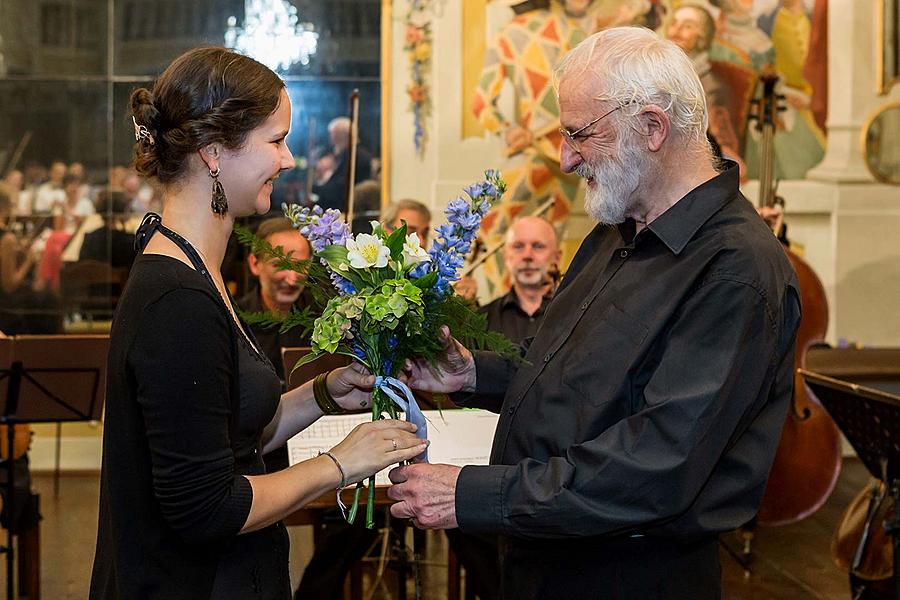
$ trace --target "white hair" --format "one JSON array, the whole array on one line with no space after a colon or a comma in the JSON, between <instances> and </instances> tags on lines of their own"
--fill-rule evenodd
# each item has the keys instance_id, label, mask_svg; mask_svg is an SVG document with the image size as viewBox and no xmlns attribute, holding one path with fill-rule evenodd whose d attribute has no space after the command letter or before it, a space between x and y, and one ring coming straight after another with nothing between
<instances>
[{"instance_id":1,"label":"white hair","mask_svg":"<svg viewBox=\"0 0 900 600\"><path fill-rule=\"evenodd\" d=\"M673 42L663 39L649 29L631 26L611 28L591 35L564 56L554 73L554 83L558 91L560 81L568 75L588 71L596 75L603 84L595 99L630 108L624 113L631 117L637 115L642 106L653 104L660 107L667 113L675 133L686 142L697 142L707 148L706 134L708 123L706 99L703 88L688 56Z\"/></svg>"},{"instance_id":2,"label":"white hair","mask_svg":"<svg viewBox=\"0 0 900 600\"><path fill-rule=\"evenodd\" d=\"M345 133L349 133L351 124L350 118L346 117L338 117L329 122L327 129L331 133L335 131L339 131Z\"/></svg>"}]
</instances>

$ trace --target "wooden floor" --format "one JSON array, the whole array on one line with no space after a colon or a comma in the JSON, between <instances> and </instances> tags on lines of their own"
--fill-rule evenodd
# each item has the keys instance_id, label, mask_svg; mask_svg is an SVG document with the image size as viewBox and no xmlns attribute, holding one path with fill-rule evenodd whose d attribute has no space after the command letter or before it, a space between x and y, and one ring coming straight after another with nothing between
<instances>
[{"instance_id":1,"label":"wooden floor","mask_svg":"<svg viewBox=\"0 0 900 600\"><path fill-rule=\"evenodd\" d=\"M830 539L836 523L848 502L868 479L864 469L855 459L846 461L836 490L825 506L813 516L795 525L758 531L755 543L755 556L752 575L745 579L742 568L723 552L722 557L724 597L729 600L756 600L779 599L802 600L843 600L849 598L845 576L832 563L829 551ZM87 597L96 533L99 478L95 475L62 476L59 497L54 500L52 478L47 475L36 475L35 486L40 493L44 519L41 526L42 560L42 598L53 600L81 600ZM446 600L446 569L438 564L445 553L445 538L441 535L429 535L428 554L434 564L423 569L424 599ZM296 582L310 556L311 532L307 527L292 528L292 578ZM386 576L387 584L381 584L375 598L396 597L394 579ZM5 590L5 569L0 569L0 590Z\"/></svg>"}]
</instances>

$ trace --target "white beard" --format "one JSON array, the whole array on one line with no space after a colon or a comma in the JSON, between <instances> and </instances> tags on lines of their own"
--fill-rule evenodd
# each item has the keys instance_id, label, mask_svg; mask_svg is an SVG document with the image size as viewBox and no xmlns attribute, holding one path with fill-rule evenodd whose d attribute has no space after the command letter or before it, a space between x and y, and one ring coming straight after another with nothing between
<instances>
[{"instance_id":1,"label":"white beard","mask_svg":"<svg viewBox=\"0 0 900 600\"><path fill-rule=\"evenodd\" d=\"M640 181L643 158L631 143L619 143L618 158L607 159L603 165L590 165L583 161L575 170L576 174L586 179L590 178L594 180L595 186L587 188L585 198L585 210L593 218L603 224L614 225L624 222L630 204L629 199L637 188Z\"/></svg>"}]
</instances>

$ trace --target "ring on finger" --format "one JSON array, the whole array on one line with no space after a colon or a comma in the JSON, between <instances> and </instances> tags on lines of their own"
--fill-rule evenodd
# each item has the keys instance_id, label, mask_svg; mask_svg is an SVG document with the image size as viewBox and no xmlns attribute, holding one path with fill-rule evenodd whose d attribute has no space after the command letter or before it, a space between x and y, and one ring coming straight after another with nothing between
<instances>
[{"instance_id":1,"label":"ring on finger","mask_svg":"<svg viewBox=\"0 0 900 600\"><path fill-rule=\"evenodd\" d=\"M397 442L395 439L391 439L392 446L394 451L396 451L398 447Z\"/></svg>"}]
</instances>

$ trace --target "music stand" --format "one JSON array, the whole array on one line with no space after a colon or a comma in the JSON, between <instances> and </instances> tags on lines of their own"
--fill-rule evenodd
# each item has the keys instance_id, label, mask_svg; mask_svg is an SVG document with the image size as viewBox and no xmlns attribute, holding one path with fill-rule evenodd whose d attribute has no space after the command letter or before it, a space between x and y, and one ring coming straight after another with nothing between
<instances>
[{"instance_id":1,"label":"music stand","mask_svg":"<svg viewBox=\"0 0 900 600\"><path fill-rule=\"evenodd\" d=\"M18 423L57 422L99 420L102 409L100 392L105 381L105 370L109 339L106 335L69 336L65 335L36 336L0 337L0 365L9 365L0 370L0 423L8 426L8 457L5 463L7 474L6 486L9 490L8 515L15 515L14 425ZM14 598L13 567L14 563L13 528L10 522L6 547L0 547L0 552L5 552L7 561L7 599Z\"/></svg>"},{"instance_id":2,"label":"music stand","mask_svg":"<svg viewBox=\"0 0 900 600\"><path fill-rule=\"evenodd\" d=\"M830 414L872 476L884 482L889 489L896 507L900 507L900 397L872 388L862 386L800 369L799 372L815 395ZM892 539L893 553L893 576L896 598L900 600L900 532L900 519L896 516L885 524L885 529Z\"/></svg>"}]
</instances>

